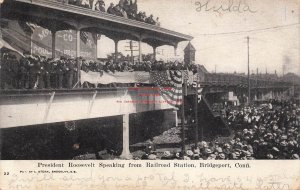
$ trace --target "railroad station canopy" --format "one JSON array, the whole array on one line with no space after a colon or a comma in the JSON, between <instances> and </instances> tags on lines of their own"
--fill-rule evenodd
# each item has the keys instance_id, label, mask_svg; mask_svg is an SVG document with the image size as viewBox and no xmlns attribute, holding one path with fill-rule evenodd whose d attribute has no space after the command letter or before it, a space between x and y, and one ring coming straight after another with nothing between
<instances>
[{"instance_id":1,"label":"railroad station canopy","mask_svg":"<svg viewBox=\"0 0 300 190\"><path fill-rule=\"evenodd\" d=\"M125 40L125 39L145 42L146 43L153 47L158 47L164 45L170 45L176 47L179 42L184 41L189 41L193 39L193 37L173 31L157 26L129 19L96 11L89 9L72 5L54 0L5 0L1 7L1 18L8 18L29 21L48 29L52 31L55 31L71 29L97 33L106 35L108 37L114 40Z\"/></svg>"}]
</instances>

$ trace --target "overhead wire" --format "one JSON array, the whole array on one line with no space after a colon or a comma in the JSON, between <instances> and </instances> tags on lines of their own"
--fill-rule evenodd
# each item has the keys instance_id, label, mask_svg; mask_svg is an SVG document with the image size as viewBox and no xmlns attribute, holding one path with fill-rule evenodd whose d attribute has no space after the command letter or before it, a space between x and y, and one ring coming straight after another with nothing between
<instances>
[{"instance_id":1,"label":"overhead wire","mask_svg":"<svg viewBox=\"0 0 300 190\"><path fill-rule=\"evenodd\" d=\"M300 23L294 23L286 25L281 25L270 27L254 29L247 30L235 31L228 32L212 33L205 33L199 34L197 35L208 36L212 36L225 35L229 35L240 34L249 33L262 32L272 30L284 29L285 28L299 25Z\"/></svg>"}]
</instances>

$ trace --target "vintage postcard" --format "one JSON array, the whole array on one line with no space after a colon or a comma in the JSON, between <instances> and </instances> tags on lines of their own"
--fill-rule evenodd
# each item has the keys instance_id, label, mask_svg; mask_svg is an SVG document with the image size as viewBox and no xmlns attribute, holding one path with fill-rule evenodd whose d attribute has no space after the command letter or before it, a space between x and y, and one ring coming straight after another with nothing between
<instances>
[{"instance_id":1,"label":"vintage postcard","mask_svg":"<svg viewBox=\"0 0 300 190\"><path fill-rule=\"evenodd\" d=\"M197 190L300 190L300 1L294 0L79 0L0 0L0 179L0 190L63 190L92 189Z\"/></svg>"}]
</instances>

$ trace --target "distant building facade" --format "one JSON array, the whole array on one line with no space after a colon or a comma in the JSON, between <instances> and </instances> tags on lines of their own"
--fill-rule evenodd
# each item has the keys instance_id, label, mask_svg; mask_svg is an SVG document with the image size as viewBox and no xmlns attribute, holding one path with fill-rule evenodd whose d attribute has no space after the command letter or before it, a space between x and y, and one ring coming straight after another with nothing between
<instances>
[{"instance_id":1,"label":"distant building facade","mask_svg":"<svg viewBox=\"0 0 300 190\"><path fill-rule=\"evenodd\" d=\"M195 54L196 50L192 44L191 43L190 41L184 50L184 63L186 64L190 64L195 63Z\"/></svg>"}]
</instances>

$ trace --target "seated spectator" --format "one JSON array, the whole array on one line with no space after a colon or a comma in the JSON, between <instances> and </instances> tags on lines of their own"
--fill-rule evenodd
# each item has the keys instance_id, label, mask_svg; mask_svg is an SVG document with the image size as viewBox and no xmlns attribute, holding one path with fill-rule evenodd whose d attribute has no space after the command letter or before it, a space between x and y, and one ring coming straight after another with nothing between
<instances>
[{"instance_id":1,"label":"seated spectator","mask_svg":"<svg viewBox=\"0 0 300 190\"><path fill-rule=\"evenodd\" d=\"M159 26L160 26L159 16L158 18L157 16L156 21L156 25Z\"/></svg>"},{"instance_id":2,"label":"seated spectator","mask_svg":"<svg viewBox=\"0 0 300 190\"><path fill-rule=\"evenodd\" d=\"M114 15L122 17L124 17L124 15L122 9L119 4L117 5L113 8L114 11Z\"/></svg>"},{"instance_id":3,"label":"seated spectator","mask_svg":"<svg viewBox=\"0 0 300 190\"><path fill-rule=\"evenodd\" d=\"M114 6L114 5L115 4L111 3L107 10L107 13L115 15Z\"/></svg>"},{"instance_id":4,"label":"seated spectator","mask_svg":"<svg viewBox=\"0 0 300 190\"><path fill-rule=\"evenodd\" d=\"M147 17L145 12L142 13L142 18L143 22L145 22Z\"/></svg>"},{"instance_id":5,"label":"seated spectator","mask_svg":"<svg viewBox=\"0 0 300 190\"><path fill-rule=\"evenodd\" d=\"M85 8L92 8L92 7L89 0L81 0L80 5L81 6Z\"/></svg>"},{"instance_id":6,"label":"seated spectator","mask_svg":"<svg viewBox=\"0 0 300 190\"><path fill-rule=\"evenodd\" d=\"M124 18L128 18L127 13L122 7L120 10L122 14L122 15Z\"/></svg>"},{"instance_id":7,"label":"seated spectator","mask_svg":"<svg viewBox=\"0 0 300 190\"><path fill-rule=\"evenodd\" d=\"M75 5L79 6L80 5L80 1L78 0L69 0L68 3L69 4Z\"/></svg>"},{"instance_id":8,"label":"seated spectator","mask_svg":"<svg viewBox=\"0 0 300 190\"><path fill-rule=\"evenodd\" d=\"M103 0L98 0L96 4L95 5L95 10L98 11L102 12L106 12L105 8L105 4Z\"/></svg>"},{"instance_id":9,"label":"seated spectator","mask_svg":"<svg viewBox=\"0 0 300 190\"><path fill-rule=\"evenodd\" d=\"M147 23L155 25L156 23L153 18L153 17L152 13L149 18L148 16L145 21Z\"/></svg>"},{"instance_id":10,"label":"seated spectator","mask_svg":"<svg viewBox=\"0 0 300 190\"><path fill-rule=\"evenodd\" d=\"M89 72L89 64L84 58L82 61L81 70L86 71L84 72Z\"/></svg>"},{"instance_id":11,"label":"seated spectator","mask_svg":"<svg viewBox=\"0 0 300 190\"><path fill-rule=\"evenodd\" d=\"M135 0L134 4L132 1L133 0L130 0L129 5L127 5L126 1L128 2L128 0L125 1L124 5L124 9L127 13L127 15L129 19L133 19L136 20L137 12L137 0Z\"/></svg>"},{"instance_id":12,"label":"seated spectator","mask_svg":"<svg viewBox=\"0 0 300 190\"><path fill-rule=\"evenodd\" d=\"M139 21L144 22L143 17L143 13L140 11L136 16L136 20Z\"/></svg>"}]
</instances>

